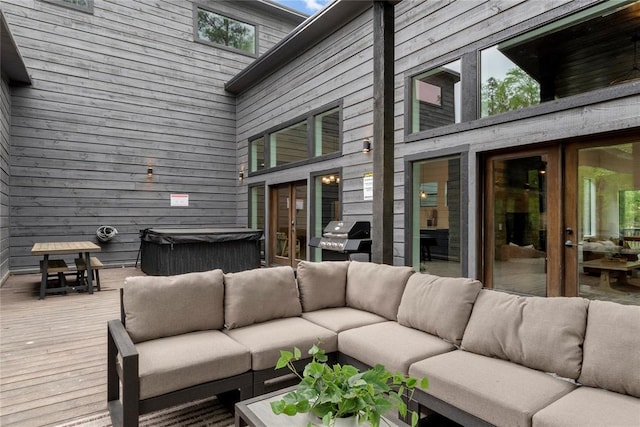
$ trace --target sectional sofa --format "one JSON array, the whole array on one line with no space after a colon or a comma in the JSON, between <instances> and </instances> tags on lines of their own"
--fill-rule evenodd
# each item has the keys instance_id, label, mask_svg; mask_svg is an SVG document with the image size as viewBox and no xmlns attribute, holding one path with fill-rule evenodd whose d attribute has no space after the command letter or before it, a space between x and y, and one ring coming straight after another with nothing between
<instances>
[{"instance_id":1,"label":"sectional sofa","mask_svg":"<svg viewBox=\"0 0 640 427\"><path fill-rule=\"evenodd\" d=\"M135 277L126 279L122 291L121 319L108 322L108 401L113 425L137 426L139 414L213 395L225 396L235 391L235 400L262 394L284 374L274 369L280 350L297 347L305 351L320 339L324 349L338 361L364 367L382 363L389 370L429 379L429 389L417 391L409 405L425 414L432 410L464 425L540 426L595 425L640 426L640 307L576 298L547 298L518 296L485 289L479 281L466 278L451 278L419 273L407 267L353 261L349 262L301 262L296 271L288 267L265 268L226 274L219 270L166 277Z\"/></svg>"}]
</instances>

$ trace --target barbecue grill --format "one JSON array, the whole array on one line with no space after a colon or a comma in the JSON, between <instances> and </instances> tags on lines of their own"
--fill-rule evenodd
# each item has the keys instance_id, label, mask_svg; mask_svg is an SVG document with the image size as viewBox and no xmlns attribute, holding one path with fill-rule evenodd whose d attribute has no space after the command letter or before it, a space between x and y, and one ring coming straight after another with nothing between
<instances>
[{"instance_id":1,"label":"barbecue grill","mask_svg":"<svg viewBox=\"0 0 640 427\"><path fill-rule=\"evenodd\" d=\"M370 223L367 221L332 221L324 228L322 237L312 237L309 242L309 246L318 248L335 253L345 254L348 259L350 254L361 253L369 254L369 260L371 260L371 252ZM329 258L338 259L335 257L327 257L323 256L323 259Z\"/></svg>"}]
</instances>

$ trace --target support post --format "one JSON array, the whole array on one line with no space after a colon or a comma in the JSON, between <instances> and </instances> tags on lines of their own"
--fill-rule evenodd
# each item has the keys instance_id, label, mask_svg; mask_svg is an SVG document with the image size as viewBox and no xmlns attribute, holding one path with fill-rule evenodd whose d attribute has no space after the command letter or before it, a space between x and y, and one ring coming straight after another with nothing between
<instances>
[{"instance_id":1,"label":"support post","mask_svg":"<svg viewBox=\"0 0 640 427\"><path fill-rule=\"evenodd\" d=\"M393 265L393 244L394 166L394 18L394 7L392 2L373 0L373 35L374 41L373 52L374 70L373 95L374 99L373 122L373 187L372 258L374 262Z\"/></svg>"}]
</instances>

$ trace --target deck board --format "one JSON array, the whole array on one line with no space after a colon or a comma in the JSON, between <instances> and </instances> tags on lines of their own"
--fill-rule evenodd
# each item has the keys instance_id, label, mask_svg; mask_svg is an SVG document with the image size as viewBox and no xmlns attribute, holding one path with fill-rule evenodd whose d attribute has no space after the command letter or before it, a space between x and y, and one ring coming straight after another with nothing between
<instances>
[{"instance_id":1,"label":"deck board","mask_svg":"<svg viewBox=\"0 0 640 427\"><path fill-rule=\"evenodd\" d=\"M120 314L118 290L126 277L144 275L139 269L133 268L102 269L101 276L102 291L90 295L85 293L70 293L66 295L48 295L45 300L38 300L40 274L10 276L0 290L0 425L21 427L52 426L106 411L106 325L108 320L119 318Z\"/></svg>"}]
</instances>

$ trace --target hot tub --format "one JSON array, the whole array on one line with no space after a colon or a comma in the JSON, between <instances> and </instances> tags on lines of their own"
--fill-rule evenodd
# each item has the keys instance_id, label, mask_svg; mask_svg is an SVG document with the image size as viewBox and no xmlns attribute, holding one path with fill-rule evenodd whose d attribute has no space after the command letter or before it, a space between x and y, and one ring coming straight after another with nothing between
<instances>
[{"instance_id":1,"label":"hot tub","mask_svg":"<svg viewBox=\"0 0 640 427\"><path fill-rule=\"evenodd\" d=\"M140 251L141 270L145 273L151 275L172 275L217 269L221 269L225 272L236 272L260 267L260 240L263 234L262 230L241 228L161 229L152 229L140 231L141 246Z\"/></svg>"}]
</instances>

